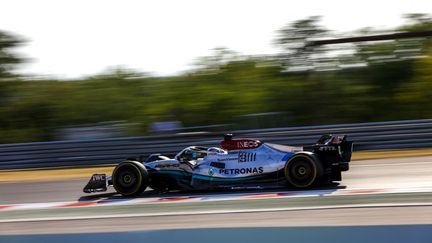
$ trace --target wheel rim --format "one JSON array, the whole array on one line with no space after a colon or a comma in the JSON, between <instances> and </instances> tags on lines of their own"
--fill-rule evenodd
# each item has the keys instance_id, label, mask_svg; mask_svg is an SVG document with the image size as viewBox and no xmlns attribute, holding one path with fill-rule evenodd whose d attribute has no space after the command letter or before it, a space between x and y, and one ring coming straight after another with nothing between
<instances>
[{"instance_id":1,"label":"wheel rim","mask_svg":"<svg viewBox=\"0 0 432 243\"><path fill-rule=\"evenodd\" d=\"M291 166L290 171L291 175L297 180L302 181L306 180L310 177L313 176L313 170L311 166L308 162L304 160L300 160Z\"/></svg>"},{"instance_id":2,"label":"wheel rim","mask_svg":"<svg viewBox=\"0 0 432 243\"><path fill-rule=\"evenodd\" d=\"M128 184L131 183L132 179L132 177L128 174L123 177L123 181Z\"/></svg>"},{"instance_id":3,"label":"wheel rim","mask_svg":"<svg viewBox=\"0 0 432 243\"><path fill-rule=\"evenodd\" d=\"M124 187L128 187L133 186L133 185L136 180L136 176L135 174L130 172L131 171L127 171L119 174L119 184Z\"/></svg>"},{"instance_id":4,"label":"wheel rim","mask_svg":"<svg viewBox=\"0 0 432 243\"><path fill-rule=\"evenodd\" d=\"M303 176L304 175L306 174L306 168L304 166L300 166L302 167L299 167L297 171L299 175Z\"/></svg>"}]
</instances>

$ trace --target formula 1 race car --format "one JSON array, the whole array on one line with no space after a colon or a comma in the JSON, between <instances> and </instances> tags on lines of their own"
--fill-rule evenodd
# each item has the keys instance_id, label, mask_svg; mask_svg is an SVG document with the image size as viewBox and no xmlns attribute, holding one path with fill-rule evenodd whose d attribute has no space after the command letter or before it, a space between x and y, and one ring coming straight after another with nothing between
<instances>
[{"instance_id":1,"label":"formula 1 race car","mask_svg":"<svg viewBox=\"0 0 432 243\"><path fill-rule=\"evenodd\" d=\"M172 159L159 154L152 154L143 162L132 160L126 160L115 167L111 177L104 174L94 174L83 191L87 193L106 191L108 186L113 186L116 191L125 196L130 196L142 193L148 186L157 191L182 190L239 189L290 186L296 188L306 188L324 181L341 181L341 171L348 171L352 152L353 143L347 140L345 136L324 135L312 146L311 151L306 151L302 148L266 143L251 139L233 139L231 134L227 134L221 142L221 147L211 147L191 146L182 150Z\"/></svg>"}]
</instances>

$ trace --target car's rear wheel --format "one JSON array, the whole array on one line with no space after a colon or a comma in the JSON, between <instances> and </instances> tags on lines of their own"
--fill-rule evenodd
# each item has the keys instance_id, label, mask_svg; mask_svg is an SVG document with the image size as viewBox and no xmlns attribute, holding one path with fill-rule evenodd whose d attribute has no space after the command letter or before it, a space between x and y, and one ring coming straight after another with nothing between
<instances>
[{"instance_id":1,"label":"car's rear wheel","mask_svg":"<svg viewBox=\"0 0 432 243\"><path fill-rule=\"evenodd\" d=\"M318 159L314 156L306 153L300 153L302 154L297 154L293 156L286 162L284 172L285 170L285 177L288 183L292 186L298 188L305 188L311 186L322 178L323 174L323 168L321 164Z\"/></svg>"},{"instance_id":2,"label":"car's rear wheel","mask_svg":"<svg viewBox=\"0 0 432 243\"><path fill-rule=\"evenodd\" d=\"M141 193L145 190L149 183L149 176L147 171L143 164L136 161L124 161L115 167L112 175L112 179L113 185L116 191L121 194L125 196L131 196L136 195Z\"/></svg>"}]
</instances>

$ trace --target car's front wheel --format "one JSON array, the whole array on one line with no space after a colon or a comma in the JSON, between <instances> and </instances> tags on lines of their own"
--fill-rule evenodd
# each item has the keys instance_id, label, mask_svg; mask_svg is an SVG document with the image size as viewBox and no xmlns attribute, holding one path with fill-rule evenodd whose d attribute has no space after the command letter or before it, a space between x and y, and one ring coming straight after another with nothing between
<instances>
[{"instance_id":1,"label":"car's front wheel","mask_svg":"<svg viewBox=\"0 0 432 243\"><path fill-rule=\"evenodd\" d=\"M143 164L136 161L124 161L115 167L112 175L112 179L113 185L116 191L121 194L125 196L131 196L136 195L141 193L145 190L149 183L149 176L147 171Z\"/></svg>"},{"instance_id":2,"label":"car's front wheel","mask_svg":"<svg viewBox=\"0 0 432 243\"><path fill-rule=\"evenodd\" d=\"M323 167L319 161L314 155L305 153L301 153L293 156L286 162L284 171L285 173L285 177L289 185L298 188L305 188L310 186L317 182L322 178L323 174Z\"/></svg>"}]
</instances>

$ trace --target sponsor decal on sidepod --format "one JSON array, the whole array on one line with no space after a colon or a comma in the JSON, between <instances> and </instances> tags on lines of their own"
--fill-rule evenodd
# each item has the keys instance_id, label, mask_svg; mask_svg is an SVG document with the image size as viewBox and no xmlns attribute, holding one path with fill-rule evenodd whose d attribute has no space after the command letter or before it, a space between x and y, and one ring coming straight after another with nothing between
<instances>
[{"instance_id":1,"label":"sponsor decal on sidepod","mask_svg":"<svg viewBox=\"0 0 432 243\"><path fill-rule=\"evenodd\" d=\"M221 174L230 175L247 174L260 174L264 172L264 171L263 167L249 167L251 168L246 168L228 169L219 169L219 173Z\"/></svg>"}]
</instances>

